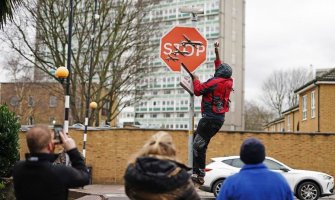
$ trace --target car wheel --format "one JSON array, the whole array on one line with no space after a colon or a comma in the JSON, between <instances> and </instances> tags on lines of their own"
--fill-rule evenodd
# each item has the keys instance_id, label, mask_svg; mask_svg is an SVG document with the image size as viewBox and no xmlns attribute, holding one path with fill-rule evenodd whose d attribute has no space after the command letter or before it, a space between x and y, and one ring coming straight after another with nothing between
<instances>
[{"instance_id":1,"label":"car wheel","mask_svg":"<svg viewBox=\"0 0 335 200\"><path fill-rule=\"evenodd\" d=\"M306 181L308 182L303 182L303 183L299 185L297 192L297 197L301 200L317 200L319 198L320 194L320 189L318 185L313 182L312 182Z\"/></svg>"},{"instance_id":2,"label":"car wheel","mask_svg":"<svg viewBox=\"0 0 335 200\"><path fill-rule=\"evenodd\" d=\"M217 181L216 181L213 186L212 191L215 197L217 197L220 191L223 181L222 179Z\"/></svg>"}]
</instances>

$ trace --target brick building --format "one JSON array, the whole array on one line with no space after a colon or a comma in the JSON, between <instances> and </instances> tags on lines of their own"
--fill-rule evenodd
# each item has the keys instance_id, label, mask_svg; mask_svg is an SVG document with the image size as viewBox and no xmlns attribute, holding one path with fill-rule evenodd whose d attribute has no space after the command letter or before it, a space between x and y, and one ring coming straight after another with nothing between
<instances>
[{"instance_id":1,"label":"brick building","mask_svg":"<svg viewBox=\"0 0 335 200\"><path fill-rule=\"evenodd\" d=\"M53 82L10 82L6 83L0 83L0 103L8 105L10 111L15 112L19 118L20 124L24 125L41 124L48 124L52 125L54 122L58 124L63 124L64 118L64 91L62 87L59 83ZM108 110L103 107L99 113L99 118L101 122L105 122ZM85 112L85 107L79 103L76 108L78 112ZM73 118L70 111L69 121L71 125L77 122ZM116 119L113 119L110 123L111 126L116 126ZM84 124L84 121L78 123Z\"/></svg>"},{"instance_id":2,"label":"brick building","mask_svg":"<svg viewBox=\"0 0 335 200\"><path fill-rule=\"evenodd\" d=\"M298 105L287 110L281 113L285 122L279 120L275 120L269 123L264 127L265 131L274 131L313 132L335 132L335 68L334 68L316 76L315 78L299 88L295 92L299 97L299 101ZM280 123L284 123L284 128L278 131L276 127L280 126Z\"/></svg>"},{"instance_id":3,"label":"brick building","mask_svg":"<svg viewBox=\"0 0 335 200\"><path fill-rule=\"evenodd\" d=\"M299 105L297 105L283 112L284 118L285 118L283 124L284 122L284 129L288 132L296 132L300 130L300 126L299 121L300 120Z\"/></svg>"},{"instance_id":4,"label":"brick building","mask_svg":"<svg viewBox=\"0 0 335 200\"><path fill-rule=\"evenodd\" d=\"M284 117L279 117L281 118L278 118L270 122L266 125L264 129L266 130L264 131L275 132L281 132L285 130L285 121Z\"/></svg>"},{"instance_id":5,"label":"brick building","mask_svg":"<svg viewBox=\"0 0 335 200\"><path fill-rule=\"evenodd\" d=\"M64 117L64 97L63 90L60 84L56 83L46 82L13 82L9 83L0 83L0 103L8 105L10 110L16 113L19 118L21 124L40 124L38 123L47 124L52 124L54 120L58 123L62 122Z\"/></svg>"}]
</instances>

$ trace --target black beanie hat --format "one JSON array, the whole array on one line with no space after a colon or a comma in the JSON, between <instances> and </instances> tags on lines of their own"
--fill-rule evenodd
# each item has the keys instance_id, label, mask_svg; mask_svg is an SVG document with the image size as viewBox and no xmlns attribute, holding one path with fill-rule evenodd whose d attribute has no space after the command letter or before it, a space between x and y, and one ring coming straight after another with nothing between
<instances>
[{"instance_id":1,"label":"black beanie hat","mask_svg":"<svg viewBox=\"0 0 335 200\"><path fill-rule=\"evenodd\" d=\"M242 143L240 151L240 159L246 164L258 164L263 162L265 158L265 148L263 144L258 139L254 138L248 138Z\"/></svg>"},{"instance_id":2,"label":"black beanie hat","mask_svg":"<svg viewBox=\"0 0 335 200\"><path fill-rule=\"evenodd\" d=\"M214 77L230 78L232 75L232 68L226 63L222 63L215 71Z\"/></svg>"}]
</instances>

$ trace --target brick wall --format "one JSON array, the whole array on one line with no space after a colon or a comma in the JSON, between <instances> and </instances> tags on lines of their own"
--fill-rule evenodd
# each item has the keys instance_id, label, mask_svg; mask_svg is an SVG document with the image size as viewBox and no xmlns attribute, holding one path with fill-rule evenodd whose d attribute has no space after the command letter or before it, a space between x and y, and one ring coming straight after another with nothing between
<instances>
[{"instance_id":1,"label":"brick wall","mask_svg":"<svg viewBox=\"0 0 335 200\"><path fill-rule=\"evenodd\" d=\"M320 88L320 98L321 98L320 102L322 102L320 106L320 131L323 132L333 132L335 129L335 111L334 113L335 107L335 98L334 85L321 85Z\"/></svg>"},{"instance_id":2,"label":"brick wall","mask_svg":"<svg viewBox=\"0 0 335 200\"><path fill-rule=\"evenodd\" d=\"M320 132L334 132L335 128L335 114L334 110L335 106L335 95L334 90L335 88L333 84L320 84L309 89L300 94L299 100L300 126L300 131L305 131L316 132L320 129ZM307 97L307 119L302 120L302 98L305 94ZM313 119L311 116L311 92L314 92L315 96L315 116ZM320 97L318 96L320 92ZM320 99L320 104L319 102ZM320 114L320 119L319 117Z\"/></svg>"},{"instance_id":3,"label":"brick wall","mask_svg":"<svg viewBox=\"0 0 335 200\"><path fill-rule=\"evenodd\" d=\"M245 138L253 136L262 140L266 147L267 155L275 158L293 168L321 171L329 174L335 177L335 158L333 148L335 141L335 133L322 134L308 133L290 133L252 132L219 132L212 140L208 148L207 161L209 163L209 158L217 156L238 155L241 143ZM155 130L133 129L117 129L105 131L89 131L86 148L87 152L87 164L92 166L93 170L93 184L119 184L123 182L123 176L129 157L139 149L149 137L157 131ZM178 153L178 157L182 162L187 163L188 138L187 131L171 131L167 131L172 134ZM70 134L77 142L79 149L82 148L83 131L70 130ZM21 158L27 150L24 133L20 133L20 140L21 148L20 152Z\"/></svg>"},{"instance_id":4,"label":"brick wall","mask_svg":"<svg viewBox=\"0 0 335 200\"><path fill-rule=\"evenodd\" d=\"M291 130L292 130L296 132L297 132L298 127L298 123L300 122L300 115L299 110L295 111L291 114L292 121L293 126L294 125ZM300 128L299 126L299 130ZM300 124L299 125L300 126Z\"/></svg>"},{"instance_id":5,"label":"brick wall","mask_svg":"<svg viewBox=\"0 0 335 200\"><path fill-rule=\"evenodd\" d=\"M320 87L315 86L305 91L299 95L300 100L299 101L299 106L300 118L299 120L301 125L300 127L300 131L307 132L305 131L316 132L318 131L318 88ZM307 100L307 119L304 119L303 121L303 110L302 99L306 94ZM313 117L310 115L312 114L311 107L311 93L314 92L315 98L314 96L315 104L315 116ZM321 101L323 105L326 102L324 98L323 98L319 101ZM322 87L323 87L323 85L319 86Z\"/></svg>"}]
</instances>

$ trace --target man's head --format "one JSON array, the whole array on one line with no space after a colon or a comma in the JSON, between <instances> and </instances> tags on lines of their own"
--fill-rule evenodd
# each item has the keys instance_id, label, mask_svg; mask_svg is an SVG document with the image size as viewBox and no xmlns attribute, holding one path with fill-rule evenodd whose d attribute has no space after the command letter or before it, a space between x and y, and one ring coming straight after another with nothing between
<instances>
[{"instance_id":1,"label":"man's head","mask_svg":"<svg viewBox=\"0 0 335 200\"><path fill-rule=\"evenodd\" d=\"M32 128L26 133L26 137L27 143L30 153L52 153L54 150L53 137L53 133L47 126L39 125Z\"/></svg>"},{"instance_id":2,"label":"man's head","mask_svg":"<svg viewBox=\"0 0 335 200\"><path fill-rule=\"evenodd\" d=\"M246 164L258 164L263 162L265 158L265 147L258 139L254 138L248 138L242 143L240 151L240 159Z\"/></svg>"},{"instance_id":3,"label":"man's head","mask_svg":"<svg viewBox=\"0 0 335 200\"><path fill-rule=\"evenodd\" d=\"M228 64L224 63L222 63L215 71L214 77L229 78L232 76L232 69Z\"/></svg>"}]
</instances>

